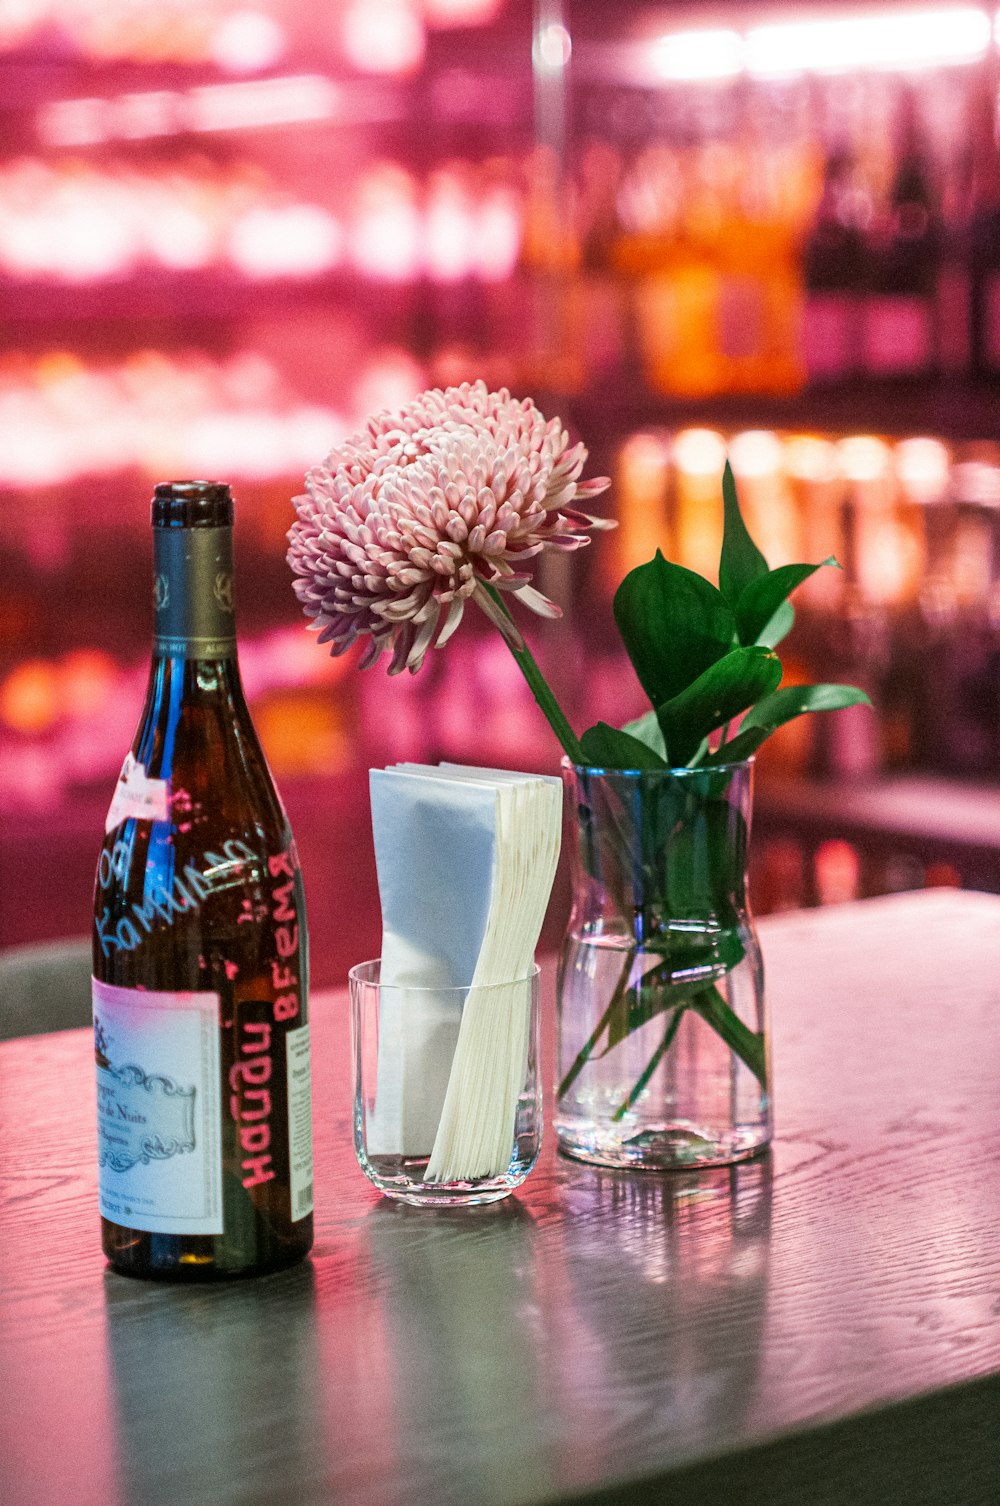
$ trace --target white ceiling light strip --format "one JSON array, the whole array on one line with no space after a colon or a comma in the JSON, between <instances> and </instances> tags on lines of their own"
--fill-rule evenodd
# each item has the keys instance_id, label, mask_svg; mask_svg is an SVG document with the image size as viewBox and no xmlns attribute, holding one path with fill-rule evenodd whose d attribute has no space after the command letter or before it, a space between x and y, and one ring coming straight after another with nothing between
<instances>
[{"instance_id":1,"label":"white ceiling light strip","mask_svg":"<svg viewBox=\"0 0 1000 1506\"><path fill-rule=\"evenodd\" d=\"M859 70L902 70L969 63L980 59L989 48L991 37L990 18L984 10L975 7L953 6L945 8L872 12L866 15L761 26L748 31L745 41L745 65L751 75L761 77L804 72L845 72Z\"/></svg>"},{"instance_id":2,"label":"white ceiling light strip","mask_svg":"<svg viewBox=\"0 0 1000 1506\"><path fill-rule=\"evenodd\" d=\"M980 60L988 50L995 30L989 14L979 6L961 6L883 9L857 14L756 26L743 33L731 28L708 28L666 33L653 42L647 55L652 74L664 82L699 81L730 78L745 73L757 78L773 78L808 73L839 73L867 70L903 71L967 64ZM1000 46L1000 19L996 24L996 40Z\"/></svg>"},{"instance_id":3,"label":"white ceiling light strip","mask_svg":"<svg viewBox=\"0 0 1000 1506\"><path fill-rule=\"evenodd\" d=\"M665 80L684 81L731 77L740 74L744 68L744 40L737 31L729 29L706 29L670 34L659 39L653 46L653 65L657 74Z\"/></svg>"}]
</instances>

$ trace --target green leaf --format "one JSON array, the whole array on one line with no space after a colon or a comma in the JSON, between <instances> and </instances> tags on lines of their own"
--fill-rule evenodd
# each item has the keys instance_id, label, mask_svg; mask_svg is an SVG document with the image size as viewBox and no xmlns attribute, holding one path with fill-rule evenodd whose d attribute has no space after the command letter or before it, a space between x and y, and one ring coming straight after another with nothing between
<instances>
[{"instance_id":1,"label":"green leaf","mask_svg":"<svg viewBox=\"0 0 1000 1506\"><path fill-rule=\"evenodd\" d=\"M637 1029L659 1014L667 1010L686 1005L691 995L705 987L704 981L692 985L671 987L669 982L663 983L647 974L643 980L623 994L609 1021L605 1047L597 1054L598 1058L606 1055Z\"/></svg>"},{"instance_id":2,"label":"green leaf","mask_svg":"<svg viewBox=\"0 0 1000 1506\"><path fill-rule=\"evenodd\" d=\"M686 763L697 753L701 740L775 689L780 681L782 671L780 661L772 651L758 646L733 649L703 672L695 681L670 700L656 708L670 761L675 767Z\"/></svg>"},{"instance_id":3,"label":"green leaf","mask_svg":"<svg viewBox=\"0 0 1000 1506\"><path fill-rule=\"evenodd\" d=\"M688 807L670 835L663 859L663 899L673 919L704 923L713 919L726 933L736 927L746 868L747 830L740 811L725 798L703 798L692 794Z\"/></svg>"},{"instance_id":4,"label":"green leaf","mask_svg":"<svg viewBox=\"0 0 1000 1506\"><path fill-rule=\"evenodd\" d=\"M784 639L793 628L795 621L795 610L791 602L787 600L782 602L770 620L758 635L755 641L759 645L773 648Z\"/></svg>"},{"instance_id":5,"label":"green leaf","mask_svg":"<svg viewBox=\"0 0 1000 1506\"><path fill-rule=\"evenodd\" d=\"M798 586L824 565L838 563L832 556L820 564L790 564L771 571L748 584L740 595L735 607L735 612L740 641L744 644L755 644L772 621L779 607Z\"/></svg>"},{"instance_id":6,"label":"green leaf","mask_svg":"<svg viewBox=\"0 0 1000 1506\"><path fill-rule=\"evenodd\" d=\"M775 726L743 728L732 738L702 760L698 767L707 769L741 761L751 756L776 728Z\"/></svg>"},{"instance_id":7,"label":"green leaf","mask_svg":"<svg viewBox=\"0 0 1000 1506\"><path fill-rule=\"evenodd\" d=\"M751 1031L735 1013L716 987L698 994L691 1002L691 1006L716 1032L757 1078L763 1089L767 1091L767 1056L764 1036Z\"/></svg>"},{"instance_id":8,"label":"green leaf","mask_svg":"<svg viewBox=\"0 0 1000 1506\"><path fill-rule=\"evenodd\" d=\"M671 699L731 649L737 629L733 612L717 588L699 574L667 561L658 550L653 560L629 572L617 590L613 605L616 623L639 680L654 708Z\"/></svg>"},{"instance_id":9,"label":"green leaf","mask_svg":"<svg viewBox=\"0 0 1000 1506\"><path fill-rule=\"evenodd\" d=\"M599 721L596 725L583 733L580 742L587 764L594 768L607 768L627 770L662 769L668 766L666 761L645 742L623 731Z\"/></svg>"},{"instance_id":10,"label":"green leaf","mask_svg":"<svg viewBox=\"0 0 1000 1506\"><path fill-rule=\"evenodd\" d=\"M868 695L857 687L839 684L817 684L801 686L791 686L778 690L758 701L743 719L739 735L752 728L767 728L767 735L785 723L804 713L837 710L856 704L872 704Z\"/></svg>"},{"instance_id":11,"label":"green leaf","mask_svg":"<svg viewBox=\"0 0 1000 1506\"><path fill-rule=\"evenodd\" d=\"M612 1116L612 1122L620 1122L644 1092L659 1066L669 1051L683 1020L685 1009L684 1005L676 1007L667 1023L662 1039L647 1061L646 1065L627 1096L619 1105Z\"/></svg>"},{"instance_id":12,"label":"green leaf","mask_svg":"<svg viewBox=\"0 0 1000 1506\"><path fill-rule=\"evenodd\" d=\"M683 1007L741 961L746 951L737 931L733 929L715 933L712 939L693 939L687 948L678 947L669 957L646 971L643 976L622 993L609 1017L606 1044L599 1056L605 1055L634 1031L658 1015L672 1009Z\"/></svg>"},{"instance_id":13,"label":"green leaf","mask_svg":"<svg viewBox=\"0 0 1000 1506\"><path fill-rule=\"evenodd\" d=\"M808 686L793 686L778 690L760 700L744 717L738 733L703 760L700 767L709 768L741 760L750 756L783 724L805 713L836 710L857 704L871 704L869 697L857 687L834 684L820 684Z\"/></svg>"},{"instance_id":14,"label":"green leaf","mask_svg":"<svg viewBox=\"0 0 1000 1506\"><path fill-rule=\"evenodd\" d=\"M687 761L686 767L698 765L708 751L709 744L707 734L699 741L698 745L691 754Z\"/></svg>"},{"instance_id":15,"label":"green leaf","mask_svg":"<svg viewBox=\"0 0 1000 1506\"><path fill-rule=\"evenodd\" d=\"M734 610L744 591L756 580L768 574L767 561L750 536L741 514L733 472L727 459L724 470L722 484L724 507L724 531L719 570L719 585L721 593Z\"/></svg>"},{"instance_id":16,"label":"green leaf","mask_svg":"<svg viewBox=\"0 0 1000 1506\"><path fill-rule=\"evenodd\" d=\"M660 727L654 710L650 710L641 717L627 723L623 726L622 731L644 743L662 758L666 763L666 749Z\"/></svg>"}]
</instances>

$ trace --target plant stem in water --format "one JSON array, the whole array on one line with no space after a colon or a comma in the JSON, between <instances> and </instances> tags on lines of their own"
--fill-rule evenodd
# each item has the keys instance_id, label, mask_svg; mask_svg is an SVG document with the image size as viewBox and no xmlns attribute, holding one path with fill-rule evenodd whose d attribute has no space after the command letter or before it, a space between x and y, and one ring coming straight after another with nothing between
<instances>
[{"instance_id":1,"label":"plant stem in water","mask_svg":"<svg viewBox=\"0 0 1000 1506\"><path fill-rule=\"evenodd\" d=\"M691 1006L717 1033L729 1047L745 1064L758 1080L763 1088L767 1089L767 1072L764 1036L751 1031L739 1018L726 1002L715 986L695 996L691 1001Z\"/></svg>"},{"instance_id":2,"label":"plant stem in water","mask_svg":"<svg viewBox=\"0 0 1000 1506\"><path fill-rule=\"evenodd\" d=\"M676 1007L668 1024L663 1038L648 1062L646 1067L627 1097L612 1116L613 1122L619 1122L633 1105L650 1080L669 1049L680 1025L683 1014L687 1006L686 1002Z\"/></svg>"},{"instance_id":3,"label":"plant stem in water","mask_svg":"<svg viewBox=\"0 0 1000 1506\"><path fill-rule=\"evenodd\" d=\"M615 988L605 1010L589 1038L577 1055L569 1070L560 1083L556 1095L560 1100L569 1090L590 1058L601 1036L607 1028L615 1011L620 1005L622 997L628 985L637 949L633 944L628 950Z\"/></svg>"}]
</instances>

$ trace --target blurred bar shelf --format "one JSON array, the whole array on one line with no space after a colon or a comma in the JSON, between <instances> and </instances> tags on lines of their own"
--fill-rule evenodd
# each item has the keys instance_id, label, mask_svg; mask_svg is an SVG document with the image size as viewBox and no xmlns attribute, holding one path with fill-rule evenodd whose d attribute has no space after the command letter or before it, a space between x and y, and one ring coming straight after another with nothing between
<instances>
[{"instance_id":1,"label":"blurred bar shelf","mask_svg":"<svg viewBox=\"0 0 1000 1506\"><path fill-rule=\"evenodd\" d=\"M640 383L609 381L606 388L573 396L566 404L567 415L592 448L605 436L616 441L635 429L653 427L707 427L719 430L766 429L831 434L862 432L898 437L926 434L954 440L986 440L996 437L1000 379L957 378L877 380L858 378L835 384L815 384L786 395L751 393L690 400L652 393Z\"/></svg>"},{"instance_id":2,"label":"blurred bar shelf","mask_svg":"<svg viewBox=\"0 0 1000 1506\"><path fill-rule=\"evenodd\" d=\"M152 267L135 276L77 283L66 281L0 281L0 324L62 327L128 320L152 320L170 318L185 322L202 319L243 319L260 313L263 299L269 314L321 304L364 305L366 324L384 326L411 316L421 283L378 281L345 270L317 276L251 279L222 271L172 272Z\"/></svg>"},{"instance_id":3,"label":"blurred bar shelf","mask_svg":"<svg viewBox=\"0 0 1000 1506\"><path fill-rule=\"evenodd\" d=\"M944 865L955 870L964 887L1000 893L1000 786L983 783L962 783L950 777L904 773L851 782L761 776L755 796L755 834L759 839L792 834L813 858L821 843L837 838L853 844L863 861L877 862L892 854L907 857L925 866Z\"/></svg>"}]
</instances>

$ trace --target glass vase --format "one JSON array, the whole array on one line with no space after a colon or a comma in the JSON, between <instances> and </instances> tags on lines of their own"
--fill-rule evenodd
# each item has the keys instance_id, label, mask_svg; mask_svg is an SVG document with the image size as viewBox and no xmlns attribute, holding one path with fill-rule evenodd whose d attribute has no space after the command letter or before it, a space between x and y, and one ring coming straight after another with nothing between
<instances>
[{"instance_id":1,"label":"glass vase","mask_svg":"<svg viewBox=\"0 0 1000 1506\"><path fill-rule=\"evenodd\" d=\"M753 760L709 769L614 771L563 764L568 844L571 850L573 904L559 966L555 1129L561 1151L603 1166L654 1170L731 1163L752 1156L770 1143L772 1123L762 958L746 894L746 862L751 819Z\"/></svg>"}]
</instances>

